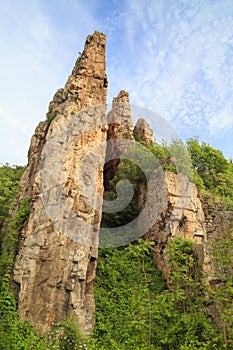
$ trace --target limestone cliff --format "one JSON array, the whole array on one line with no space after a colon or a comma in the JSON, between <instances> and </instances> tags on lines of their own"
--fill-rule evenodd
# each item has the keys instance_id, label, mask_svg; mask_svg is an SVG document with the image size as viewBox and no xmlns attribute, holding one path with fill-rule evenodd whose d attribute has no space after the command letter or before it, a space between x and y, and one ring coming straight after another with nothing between
<instances>
[{"instance_id":1,"label":"limestone cliff","mask_svg":"<svg viewBox=\"0 0 233 350\"><path fill-rule=\"evenodd\" d=\"M146 120L143 118L139 118L141 119L138 119L133 132L136 139L138 137L143 141L148 144L152 143L153 141L153 132Z\"/></svg>"},{"instance_id":2,"label":"limestone cliff","mask_svg":"<svg viewBox=\"0 0 233 350\"><path fill-rule=\"evenodd\" d=\"M105 151L102 146L102 154L97 155L90 152L94 144L106 141L107 131L106 111L107 79L105 69L105 51L106 43L104 34L97 32L87 38L83 52L79 58L64 88L58 90L49 106L48 120L39 124L32 139L28 156L28 165L20 183L24 189L22 196L30 197L30 215L28 224L21 237L20 248L16 260L13 279L18 285L19 292L18 299L20 318L28 321L40 331L46 331L52 322L58 322L69 315L77 320L81 332L88 333L92 331L94 323L94 309L93 282L95 275L98 239L97 234L101 219L101 211L103 188L103 168ZM90 160L95 156L95 162Z\"/></svg>"},{"instance_id":3,"label":"limestone cliff","mask_svg":"<svg viewBox=\"0 0 233 350\"><path fill-rule=\"evenodd\" d=\"M176 174L167 170L164 174L167 189L166 200L166 204L164 209L161 213L161 217L150 229L144 237L157 243L154 255L158 265L166 276L168 275L168 271L165 259L166 245L170 239L181 238L191 240L198 244L200 248L199 252L200 258L204 264L204 269L208 269L208 256L206 255L204 243L207 241L207 234L205 224L205 218L201 203L196 186L183 174Z\"/></svg>"},{"instance_id":4,"label":"limestone cliff","mask_svg":"<svg viewBox=\"0 0 233 350\"><path fill-rule=\"evenodd\" d=\"M154 257L165 276L169 275L166 259L166 247L169 240L180 237L192 240L197 243L199 260L206 274L210 274L211 267L209 255L205 248L205 243L211 234L218 235L219 220L229 226L233 216L226 217L219 212L215 213L202 203L196 187L185 175L162 170L154 156L149 154L145 144L153 144L153 132L146 120L140 117L133 130L129 94L123 90L113 100L112 108L106 117L107 80L105 69L105 50L106 44L104 34L97 32L87 38L83 52L77 60L74 68L64 88L58 90L50 104L46 121L40 122L32 138L28 156L28 164L21 181L21 198L30 197L30 214L28 222L21 235L19 251L16 259L13 278L18 287L18 302L20 318L29 321L39 332L48 330L52 322L56 323L70 315L76 320L82 333L90 334L93 330L95 305L93 288L98 254L98 244L104 189L108 190L109 182L117 172L121 157L127 147L133 146L133 152L139 152L128 159L134 161L145 170L147 183L140 183L137 192L138 207L142 210L130 229L126 224L120 235L129 234L131 240L123 239L122 244L128 243L140 236L155 242ZM136 148L138 138L143 141L141 148ZM174 166L176 160L169 160Z\"/></svg>"},{"instance_id":5,"label":"limestone cliff","mask_svg":"<svg viewBox=\"0 0 233 350\"><path fill-rule=\"evenodd\" d=\"M125 90L121 90L118 95L118 96L114 98L112 103L112 107L108 114L107 118L108 122L107 141L106 160L104 168L104 186L107 190L109 186L109 182L114 176L117 172L118 164L119 166L120 160L119 155L122 154L124 147L121 146L119 140L130 140L134 143L133 130L133 124L131 115L131 111L129 99L129 95Z\"/></svg>"},{"instance_id":6,"label":"limestone cliff","mask_svg":"<svg viewBox=\"0 0 233 350\"><path fill-rule=\"evenodd\" d=\"M166 246L170 239L178 238L182 238L194 241L199 245L198 253L204 269L207 273L209 269L209 258L204 244L207 240L207 235L205 217L201 201L196 186L185 175L176 173L169 171L162 172L157 170L156 176L148 178L148 184L141 186L141 190L139 194L139 204L142 208L149 207L145 212L144 222L147 224L141 227L144 239L145 238L155 242L156 246L154 253L155 260L165 276L168 276L168 271L165 259ZM153 140L153 132L146 120L140 117L135 125L133 133L136 140L138 138L146 144L151 144Z\"/></svg>"}]
</instances>

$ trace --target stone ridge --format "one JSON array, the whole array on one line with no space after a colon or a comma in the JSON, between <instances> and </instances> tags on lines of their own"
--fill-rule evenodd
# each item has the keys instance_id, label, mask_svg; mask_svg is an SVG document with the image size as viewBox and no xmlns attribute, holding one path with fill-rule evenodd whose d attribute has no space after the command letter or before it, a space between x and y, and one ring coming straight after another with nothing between
<instances>
[{"instance_id":1,"label":"stone ridge","mask_svg":"<svg viewBox=\"0 0 233 350\"><path fill-rule=\"evenodd\" d=\"M28 165L22 178L21 185L25 186L22 196L30 196L30 214L28 223L21 235L19 252L16 258L13 278L19 291L18 296L18 302L20 318L29 322L36 327L40 333L48 330L52 322L56 323L70 316L76 320L82 333L90 334L93 330L95 305L94 301L93 284L96 268L98 231L100 226L103 191L103 170L107 129L106 110L107 82L105 58L106 39L104 34L96 32L87 38L82 55L78 58L74 68L64 88L58 90L49 106L48 116L51 122L40 122L32 138L28 158ZM96 144L105 145L99 150L95 149Z\"/></svg>"}]
</instances>

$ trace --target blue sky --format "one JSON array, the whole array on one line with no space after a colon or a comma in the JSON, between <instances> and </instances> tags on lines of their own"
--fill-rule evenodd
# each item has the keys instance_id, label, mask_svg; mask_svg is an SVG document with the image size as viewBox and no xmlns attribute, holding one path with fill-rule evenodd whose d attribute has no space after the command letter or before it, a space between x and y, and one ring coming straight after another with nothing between
<instances>
[{"instance_id":1,"label":"blue sky","mask_svg":"<svg viewBox=\"0 0 233 350\"><path fill-rule=\"evenodd\" d=\"M25 164L30 139L38 122L45 119L49 102L58 88L63 86L73 67L79 51L82 51L86 36L97 30L104 32L107 36L107 71L109 82L109 92L108 103L122 89L128 90L132 103L152 110L170 123L183 140L195 135L217 148L221 149L226 157L233 159L233 0L204 0L200 1L176 0L139 0L105 1L91 0L87 1L77 0L12 0L8 1L0 0L0 143L0 163Z\"/></svg>"}]
</instances>

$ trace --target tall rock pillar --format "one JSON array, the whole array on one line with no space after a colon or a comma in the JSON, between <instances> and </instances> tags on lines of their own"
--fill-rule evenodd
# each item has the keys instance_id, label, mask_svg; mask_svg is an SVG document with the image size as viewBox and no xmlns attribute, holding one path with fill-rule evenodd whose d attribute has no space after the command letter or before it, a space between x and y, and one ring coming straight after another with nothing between
<instances>
[{"instance_id":1,"label":"tall rock pillar","mask_svg":"<svg viewBox=\"0 0 233 350\"><path fill-rule=\"evenodd\" d=\"M87 37L83 53L79 57L72 72L64 88L58 90L49 106L47 117L48 121L40 123L32 139L28 156L28 165L22 178L21 183L25 192L21 195L30 197L30 214L28 223L21 235L21 242L14 269L14 280L18 286L18 304L21 319L29 321L40 331L48 330L52 321L56 323L69 316L76 320L82 333L90 334L94 325L94 305L93 282L95 274L98 246L98 234L101 218L101 211L103 191L103 170L107 130L106 111L107 79L105 69L105 52L106 42L104 34L97 32ZM95 144L101 144L100 150L96 155L95 150Z\"/></svg>"}]
</instances>

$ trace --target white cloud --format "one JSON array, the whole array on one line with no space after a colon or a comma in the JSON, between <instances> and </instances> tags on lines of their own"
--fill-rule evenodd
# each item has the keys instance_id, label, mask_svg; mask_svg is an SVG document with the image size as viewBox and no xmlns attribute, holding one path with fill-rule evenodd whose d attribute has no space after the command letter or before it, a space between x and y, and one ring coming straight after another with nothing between
<instances>
[{"instance_id":1,"label":"white cloud","mask_svg":"<svg viewBox=\"0 0 233 350\"><path fill-rule=\"evenodd\" d=\"M57 89L63 86L78 55L78 51L82 49L87 32L87 27L94 26L95 22L92 18L92 11L80 3L72 8L66 7L66 11L73 11L73 15L77 20L76 12L80 11L80 18L74 31L66 23L60 22L61 18L52 15L54 8L43 9L40 1L32 1L24 0L20 2L13 0L9 2L0 2L0 40L1 44L0 85L1 92L0 103L4 111L0 115L1 129L0 134L0 162L25 163L30 139L38 122L44 119L49 103ZM67 26L67 31L63 32L63 25ZM65 15L65 8L61 15ZM76 36L74 41L74 32Z\"/></svg>"},{"instance_id":2,"label":"white cloud","mask_svg":"<svg viewBox=\"0 0 233 350\"><path fill-rule=\"evenodd\" d=\"M229 109L230 108L227 108L220 111L216 114L212 116L211 117L208 123L208 127L209 131L213 137L214 136L221 135L222 133L227 131L233 127L233 108Z\"/></svg>"},{"instance_id":3,"label":"white cloud","mask_svg":"<svg viewBox=\"0 0 233 350\"><path fill-rule=\"evenodd\" d=\"M232 65L233 53L232 47L233 33L233 2L224 0L217 2L207 1L201 5L197 2L169 1L146 1L129 0L127 10L132 16L126 16L126 30L130 29L127 39L129 43L129 51L125 52L129 62L124 68L122 64L117 72L117 76L121 83L131 94L131 100L152 109L164 117L179 128L183 130L192 128L195 134L201 133L205 127L210 132L209 137L216 135L218 130L214 126L223 116L217 112L228 109L228 115L232 115L233 71ZM221 128L221 133L229 129L230 125L225 118Z\"/></svg>"},{"instance_id":4,"label":"white cloud","mask_svg":"<svg viewBox=\"0 0 233 350\"><path fill-rule=\"evenodd\" d=\"M63 1L13 0L9 2L0 2L0 55L1 59L0 70L0 107L1 130L0 145L0 161L5 161L25 163L29 140L38 121L44 118L48 104L56 90L64 84L71 70L78 53L82 49L86 35L97 29L107 33L107 70L109 78L109 101L122 89L128 90L132 103L152 109L174 125L177 130L183 134L187 133L200 134L203 130L207 130L206 137L215 137L231 129L233 110L232 100L233 90L233 5L232 0L208 1L203 2L150 0L126 0L120 3L116 1L103 3L91 0L91 2L70 0Z\"/></svg>"}]
</instances>

